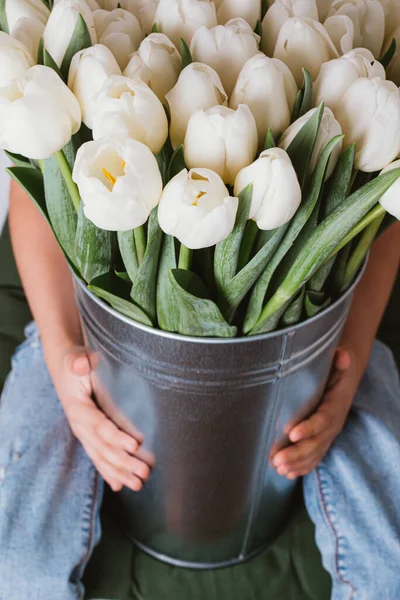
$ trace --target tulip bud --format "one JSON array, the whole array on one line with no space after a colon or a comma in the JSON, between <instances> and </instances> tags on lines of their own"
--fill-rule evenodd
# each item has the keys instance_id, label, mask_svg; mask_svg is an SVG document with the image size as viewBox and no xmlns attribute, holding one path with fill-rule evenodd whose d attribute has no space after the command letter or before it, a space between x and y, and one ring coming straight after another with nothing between
<instances>
[{"instance_id":1,"label":"tulip bud","mask_svg":"<svg viewBox=\"0 0 400 600\"><path fill-rule=\"evenodd\" d=\"M199 63L190 63L181 73L175 86L166 96L171 118L170 135L172 144L174 148L183 143L186 132L188 122L191 115L199 109L205 110L216 105L227 105L227 96L224 90L220 79L216 72L209 66Z\"/></svg>"},{"instance_id":2,"label":"tulip bud","mask_svg":"<svg viewBox=\"0 0 400 600\"><path fill-rule=\"evenodd\" d=\"M345 136L344 141L346 146L356 142L356 149L355 168L367 172L374 172L380 170L394 160L400 152L400 91L394 83L377 78L372 79L360 78L351 85L343 97L337 110L336 115L341 125Z\"/></svg>"},{"instance_id":3,"label":"tulip bud","mask_svg":"<svg viewBox=\"0 0 400 600\"><path fill-rule=\"evenodd\" d=\"M91 11L94 11L100 9L101 7L97 1L98 0L85 0L86 3ZM63 0L53 0L53 5L54 5L58 3Z\"/></svg>"},{"instance_id":4,"label":"tulip bud","mask_svg":"<svg viewBox=\"0 0 400 600\"><path fill-rule=\"evenodd\" d=\"M400 220L400 181L399 179L380 197L380 203L385 210L390 214L399 220ZM400 158L385 167L380 174L383 174L391 170L395 169L400 168Z\"/></svg>"},{"instance_id":5,"label":"tulip bud","mask_svg":"<svg viewBox=\"0 0 400 600\"><path fill-rule=\"evenodd\" d=\"M115 57L121 69L125 69L133 52L137 50L144 36L142 29L138 20L132 13L122 9L116 9L110 12L103 10L98 10L93 13L93 18L99 43L108 47Z\"/></svg>"},{"instance_id":6,"label":"tulip bud","mask_svg":"<svg viewBox=\"0 0 400 600\"><path fill-rule=\"evenodd\" d=\"M51 13L44 32L44 46L60 68L66 51L71 40L80 14L85 21L93 44L97 43L97 39L91 11L84 0L61 0L55 4Z\"/></svg>"},{"instance_id":7,"label":"tulip bud","mask_svg":"<svg viewBox=\"0 0 400 600\"><path fill-rule=\"evenodd\" d=\"M152 209L158 204L162 191L162 181L157 161L147 146L137 141L130 139L115 141L104 139L83 144L78 150L73 171L73 179L78 186L84 207L85 216L99 228L114 231L121 231L134 229L144 224L147 220Z\"/></svg>"},{"instance_id":8,"label":"tulip bud","mask_svg":"<svg viewBox=\"0 0 400 600\"><path fill-rule=\"evenodd\" d=\"M261 4L260 0L247 0L244 2L241 0L216 0L215 2L217 9L217 19L219 24L224 25L230 20L236 18L242 18L250 25L253 31L257 23L257 20L261 20Z\"/></svg>"},{"instance_id":9,"label":"tulip bud","mask_svg":"<svg viewBox=\"0 0 400 600\"><path fill-rule=\"evenodd\" d=\"M249 183L253 184L253 192L249 218L255 220L259 229L266 230L275 229L285 224L293 217L301 202L301 190L295 170L287 153L279 148L272 148L262 152L260 156L255 162L241 170L236 177L234 191L236 197Z\"/></svg>"},{"instance_id":10,"label":"tulip bud","mask_svg":"<svg viewBox=\"0 0 400 600\"><path fill-rule=\"evenodd\" d=\"M13 80L8 86L0 88L0 148L33 159L46 159L65 146L79 129L81 124L81 117L79 104L75 97L53 69L38 65L28 70L23 77Z\"/></svg>"},{"instance_id":11,"label":"tulip bud","mask_svg":"<svg viewBox=\"0 0 400 600\"><path fill-rule=\"evenodd\" d=\"M255 120L248 106L240 104L236 111L223 106L215 106L205 111L199 110L190 117L184 143L184 149L185 163L189 168L202 167L211 169L219 175L226 184L233 184L238 171L248 165L254 160L258 145L258 138Z\"/></svg>"},{"instance_id":12,"label":"tulip bud","mask_svg":"<svg viewBox=\"0 0 400 600\"><path fill-rule=\"evenodd\" d=\"M217 24L215 3L209 0L160 0L155 15L154 20L159 31L167 35L174 44L179 48L179 37L182 37L189 46L196 30L203 26L210 28Z\"/></svg>"},{"instance_id":13,"label":"tulip bud","mask_svg":"<svg viewBox=\"0 0 400 600\"><path fill-rule=\"evenodd\" d=\"M314 146L308 170L310 174L313 172L324 149L331 139L343 133L340 124L336 119L330 108L325 107L322 117L317 137ZM293 140L302 128L319 108L313 108L304 115L295 121L282 135L279 146L285 150L287 150ZM335 167L341 152L342 143L336 145L332 152L327 168L326 179L331 175Z\"/></svg>"},{"instance_id":14,"label":"tulip bud","mask_svg":"<svg viewBox=\"0 0 400 600\"><path fill-rule=\"evenodd\" d=\"M351 19L346 15L335 15L327 18L324 22L324 26L327 32L339 54L344 54L350 52L355 47L354 36L354 25Z\"/></svg>"},{"instance_id":15,"label":"tulip bud","mask_svg":"<svg viewBox=\"0 0 400 600\"><path fill-rule=\"evenodd\" d=\"M8 85L13 79L23 76L35 63L32 57L24 45L9 35L0 31L0 87Z\"/></svg>"},{"instance_id":16,"label":"tulip bud","mask_svg":"<svg viewBox=\"0 0 400 600\"><path fill-rule=\"evenodd\" d=\"M48 7L44 4L42 0L5 0L4 7L4 11L7 23L9 33L12 34L17 24L20 19L38 20L45 25L49 17L50 13Z\"/></svg>"},{"instance_id":17,"label":"tulip bud","mask_svg":"<svg viewBox=\"0 0 400 600\"><path fill-rule=\"evenodd\" d=\"M313 87L314 97L314 105L318 106L322 102L334 112L339 108L340 102L343 96L352 83L361 77L373 78L378 77L385 79L386 75L383 65L379 62L375 60L371 52L363 48L358 48L338 58L323 64Z\"/></svg>"},{"instance_id":18,"label":"tulip bud","mask_svg":"<svg viewBox=\"0 0 400 600\"><path fill-rule=\"evenodd\" d=\"M310 73L312 78L316 79L322 64L327 61L338 57L338 53L336 49L323 26L316 21L309 19L303 19L293 18L286 21L280 30L274 52L274 57L283 61L290 69L295 79L298 86L302 85L303 77L302 68L306 68Z\"/></svg>"},{"instance_id":19,"label":"tulip bud","mask_svg":"<svg viewBox=\"0 0 400 600\"><path fill-rule=\"evenodd\" d=\"M233 231L238 205L238 198L231 197L221 178L215 173L209 169L197 168L188 171L184 169L168 183L162 194L158 211L159 225L164 232L175 237L188 248L197 249L213 246L227 237Z\"/></svg>"},{"instance_id":20,"label":"tulip bud","mask_svg":"<svg viewBox=\"0 0 400 600\"><path fill-rule=\"evenodd\" d=\"M88 128L93 129L93 115L95 107L95 97L106 80L113 75L122 75L117 62L110 50L105 46L98 44L81 51L75 54L72 60L69 72L68 86L73 92L78 100L81 107L83 121Z\"/></svg>"},{"instance_id":21,"label":"tulip bud","mask_svg":"<svg viewBox=\"0 0 400 600\"><path fill-rule=\"evenodd\" d=\"M107 11L112 11L119 8L126 10L130 12L135 15L137 15L137 4L136 0L97 0L99 8L103 9Z\"/></svg>"},{"instance_id":22,"label":"tulip bud","mask_svg":"<svg viewBox=\"0 0 400 600\"><path fill-rule=\"evenodd\" d=\"M230 96L240 72L245 63L258 52L259 37L243 19L236 18L230 21L224 26L218 25L210 29L204 26L198 29L192 39L190 49L194 60L209 65L218 73L226 93Z\"/></svg>"},{"instance_id":23,"label":"tulip bud","mask_svg":"<svg viewBox=\"0 0 400 600\"><path fill-rule=\"evenodd\" d=\"M383 7L379 0L335 0L328 14L328 18L335 15L345 15L350 18L354 26L354 47L364 47L371 51L376 58L380 57L385 31L385 16Z\"/></svg>"},{"instance_id":24,"label":"tulip bud","mask_svg":"<svg viewBox=\"0 0 400 600\"><path fill-rule=\"evenodd\" d=\"M385 20L385 43L389 42L394 38L393 33L400 25L400 14L398 2L397 0L381 0L381 3L384 10Z\"/></svg>"},{"instance_id":25,"label":"tulip bud","mask_svg":"<svg viewBox=\"0 0 400 600\"><path fill-rule=\"evenodd\" d=\"M262 49L266 55L272 57L274 52L280 29L287 20L294 17L301 18L309 18L318 21L318 14L316 0L275 0L266 13L262 22L263 39L262 44Z\"/></svg>"},{"instance_id":26,"label":"tulip bud","mask_svg":"<svg viewBox=\"0 0 400 600\"><path fill-rule=\"evenodd\" d=\"M155 16L158 5L158 0L138 0L138 7L139 19L143 30L146 35L149 35L152 31L153 25L155 20Z\"/></svg>"},{"instance_id":27,"label":"tulip bud","mask_svg":"<svg viewBox=\"0 0 400 600\"><path fill-rule=\"evenodd\" d=\"M36 63L38 56L40 41L43 36L45 24L37 19L21 18L17 22L12 31L12 37L18 40L26 47Z\"/></svg>"},{"instance_id":28,"label":"tulip bud","mask_svg":"<svg viewBox=\"0 0 400 600\"><path fill-rule=\"evenodd\" d=\"M93 137L96 141L101 138L116 139L130 138L145 143L155 155L160 151L168 136L168 123L164 108L155 94L144 82L127 78L122 76L114 75L106 80L95 98L95 106L93 116Z\"/></svg>"},{"instance_id":29,"label":"tulip bud","mask_svg":"<svg viewBox=\"0 0 400 600\"><path fill-rule=\"evenodd\" d=\"M245 65L240 73L230 100L230 108L236 108L241 104L247 104L252 112L256 122L259 138L259 146L263 147L268 129L270 128L275 136L290 125L291 114L298 90L294 79L288 67L280 60L266 57L260 53L250 59Z\"/></svg>"},{"instance_id":30,"label":"tulip bud","mask_svg":"<svg viewBox=\"0 0 400 600\"><path fill-rule=\"evenodd\" d=\"M142 41L138 50L131 58L124 72L124 75L133 79L139 78L147 84L157 96L163 104L165 101L165 95L173 88L177 81L182 67L182 60L180 55L173 44L164 34L158 33L152 33Z\"/></svg>"}]
</instances>

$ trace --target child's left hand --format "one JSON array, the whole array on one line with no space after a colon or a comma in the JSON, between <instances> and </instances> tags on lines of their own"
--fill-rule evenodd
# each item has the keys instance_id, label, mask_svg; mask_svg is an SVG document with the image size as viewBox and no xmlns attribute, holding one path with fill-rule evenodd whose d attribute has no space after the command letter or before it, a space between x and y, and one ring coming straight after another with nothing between
<instances>
[{"instance_id":1,"label":"child's left hand","mask_svg":"<svg viewBox=\"0 0 400 600\"><path fill-rule=\"evenodd\" d=\"M357 388L357 383L354 374L354 359L346 350L338 349L336 353L332 372L325 393L325 397L316 412L308 419L298 424L289 431L288 435L292 445L279 451L271 457L272 463L279 474L290 479L305 475L314 469L323 458L342 429L346 419Z\"/></svg>"}]
</instances>

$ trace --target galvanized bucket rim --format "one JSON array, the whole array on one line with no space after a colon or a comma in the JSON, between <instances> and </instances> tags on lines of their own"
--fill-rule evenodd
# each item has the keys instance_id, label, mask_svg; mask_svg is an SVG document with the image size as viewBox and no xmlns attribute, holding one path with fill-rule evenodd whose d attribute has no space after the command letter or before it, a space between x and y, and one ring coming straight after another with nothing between
<instances>
[{"instance_id":1,"label":"galvanized bucket rim","mask_svg":"<svg viewBox=\"0 0 400 600\"><path fill-rule=\"evenodd\" d=\"M107 304L88 289L84 282L73 273L73 277L77 285L101 308L119 320L135 328L150 334L165 338L182 342L204 344L239 344L254 342L269 339L302 329L324 317L332 311L340 304L345 301L348 296L352 294L363 275L368 261L368 256L367 256L362 267L352 285L334 302L326 308L312 317L307 319L296 325L253 336L244 336L229 338L203 337L188 336L177 333L169 332L155 327L153 328L133 320L120 313Z\"/></svg>"}]
</instances>

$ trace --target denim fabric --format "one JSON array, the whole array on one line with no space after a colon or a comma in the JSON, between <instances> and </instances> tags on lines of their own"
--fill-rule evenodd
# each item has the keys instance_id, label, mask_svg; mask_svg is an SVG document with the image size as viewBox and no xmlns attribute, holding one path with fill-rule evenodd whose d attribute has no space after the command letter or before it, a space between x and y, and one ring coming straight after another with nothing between
<instances>
[{"instance_id":1,"label":"denim fabric","mask_svg":"<svg viewBox=\"0 0 400 600\"><path fill-rule=\"evenodd\" d=\"M0 600L80 600L85 596L81 580L84 569L100 534L99 508L104 484L80 444L73 435L46 369L38 334L34 324L26 329L27 339L19 348L13 358L13 367L5 386L0 405Z\"/></svg>"},{"instance_id":2,"label":"denim fabric","mask_svg":"<svg viewBox=\"0 0 400 600\"><path fill-rule=\"evenodd\" d=\"M353 406L344 428L325 458L316 469L303 480L304 495L308 512L316 527L316 541L322 555L324 565L332 577L332 600L397 600L400 596L400 506L400 392L399 377L391 351L382 342L375 342L369 365L356 396Z\"/></svg>"},{"instance_id":3,"label":"denim fabric","mask_svg":"<svg viewBox=\"0 0 400 600\"><path fill-rule=\"evenodd\" d=\"M81 578L89 557L100 536L99 510L104 486L79 442L73 436L46 369L37 330L32 325L27 330L28 340L18 349L13 361L13 369L7 381L0 405L0 600L81 600L84 594ZM325 567L333 578L332 600L397 600L400 596L400 579L397 574L400 563L400 518L396 504L400 495L400 480L398 468L400 461L400 389L398 376L391 353L383 344L376 342L371 360L345 427L327 456L315 471L304 479L305 500L310 515L316 526L316 536Z\"/></svg>"}]
</instances>

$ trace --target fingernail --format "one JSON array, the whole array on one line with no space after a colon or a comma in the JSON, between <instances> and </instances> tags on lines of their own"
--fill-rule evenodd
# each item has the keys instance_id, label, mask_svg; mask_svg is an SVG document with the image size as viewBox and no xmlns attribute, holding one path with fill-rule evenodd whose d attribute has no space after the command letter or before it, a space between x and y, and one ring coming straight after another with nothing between
<instances>
[{"instance_id":1,"label":"fingernail","mask_svg":"<svg viewBox=\"0 0 400 600\"><path fill-rule=\"evenodd\" d=\"M278 474L282 476L286 475L288 471L288 468L283 465L277 469Z\"/></svg>"}]
</instances>

